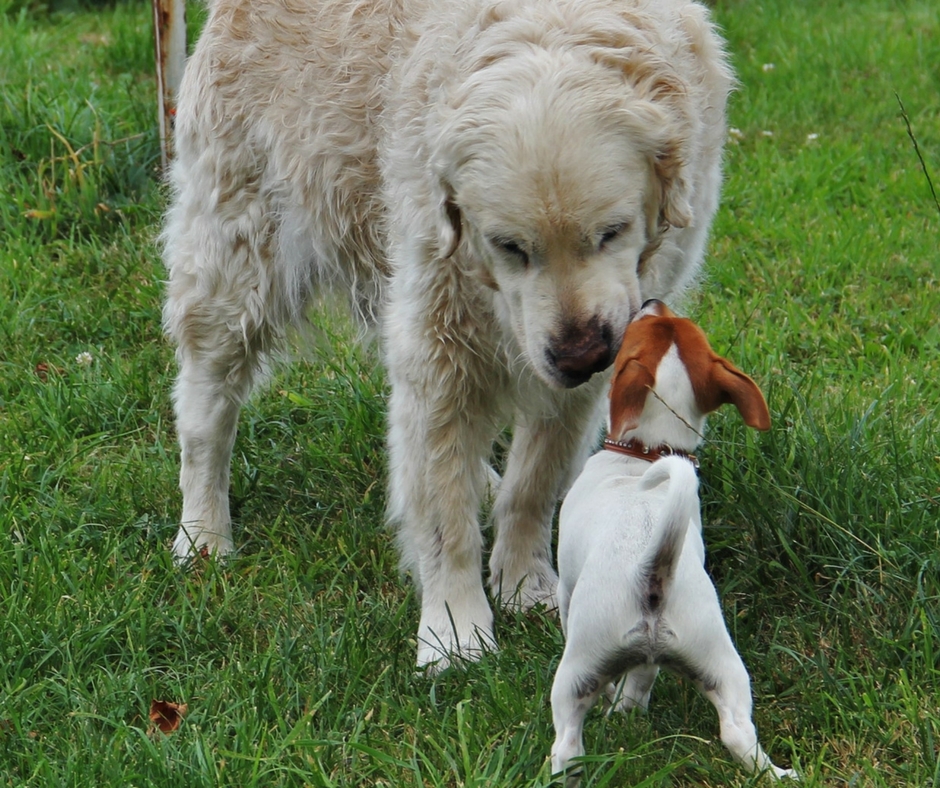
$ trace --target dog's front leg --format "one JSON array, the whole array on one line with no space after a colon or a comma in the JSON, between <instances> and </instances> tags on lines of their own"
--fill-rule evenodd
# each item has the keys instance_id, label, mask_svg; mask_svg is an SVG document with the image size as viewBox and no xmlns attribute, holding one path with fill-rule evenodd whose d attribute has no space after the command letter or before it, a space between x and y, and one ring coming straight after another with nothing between
<instances>
[{"instance_id":1,"label":"dog's front leg","mask_svg":"<svg viewBox=\"0 0 940 788\"><path fill-rule=\"evenodd\" d=\"M492 515L496 536L490 562L490 586L505 605L528 609L538 604L556 608L555 593L558 579L553 567L551 551L552 519L557 501L582 468L590 450L598 438L597 432L602 415L600 407L606 376L600 376L574 391L559 392L548 408L544 402L535 414L520 409L515 421L511 449Z\"/></svg>"},{"instance_id":2,"label":"dog's front leg","mask_svg":"<svg viewBox=\"0 0 940 788\"><path fill-rule=\"evenodd\" d=\"M455 357L460 352L453 345L429 347L407 329L389 341L387 356L391 387L389 406L389 517L397 529L403 568L411 573L421 596L421 617L418 634L417 665L442 670L455 661L477 658L483 649L495 647L492 611L482 584L482 536L478 520L479 508L488 479L485 463L496 430L491 392L483 384L488 378L473 374L473 361Z\"/></svg>"}]
</instances>

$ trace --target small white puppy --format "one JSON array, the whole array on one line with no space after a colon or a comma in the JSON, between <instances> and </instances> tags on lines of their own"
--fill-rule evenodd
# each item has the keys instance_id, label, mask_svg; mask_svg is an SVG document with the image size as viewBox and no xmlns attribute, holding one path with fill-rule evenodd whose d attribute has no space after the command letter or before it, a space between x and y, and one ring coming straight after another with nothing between
<instances>
[{"instance_id":1,"label":"small white puppy","mask_svg":"<svg viewBox=\"0 0 940 788\"><path fill-rule=\"evenodd\" d=\"M735 405L749 426L765 431L771 423L766 403L755 382L711 350L704 333L688 319L678 318L659 301L649 301L627 330L616 361L610 396L610 434L604 449L591 458L566 497L560 514L558 599L566 646L554 680L551 700L556 737L552 750L552 771L563 772L572 759L583 754L582 731L584 716L605 689L619 709L648 706L651 688L661 666L692 679L718 710L722 740L739 763L754 772L766 770L775 777L795 777L795 772L776 767L760 747L751 717L752 703L749 676L725 626L717 594L704 569L704 550L694 450L700 442L706 414L729 402ZM568 783L577 784L580 774L573 772Z\"/></svg>"}]
</instances>

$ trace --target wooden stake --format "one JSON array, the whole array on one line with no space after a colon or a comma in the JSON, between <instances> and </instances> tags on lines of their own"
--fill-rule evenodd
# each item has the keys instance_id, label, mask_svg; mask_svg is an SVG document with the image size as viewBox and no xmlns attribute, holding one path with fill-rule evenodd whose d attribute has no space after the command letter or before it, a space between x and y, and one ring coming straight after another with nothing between
<instances>
[{"instance_id":1,"label":"wooden stake","mask_svg":"<svg viewBox=\"0 0 940 788\"><path fill-rule=\"evenodd\" d=\"M172 155L172 135L177 97L186 61L186 33L185 0L152 0L154 20L155 50L158 94L158 116L161 150L161 166L165 172Z\"/></svg>"}]
</instances>

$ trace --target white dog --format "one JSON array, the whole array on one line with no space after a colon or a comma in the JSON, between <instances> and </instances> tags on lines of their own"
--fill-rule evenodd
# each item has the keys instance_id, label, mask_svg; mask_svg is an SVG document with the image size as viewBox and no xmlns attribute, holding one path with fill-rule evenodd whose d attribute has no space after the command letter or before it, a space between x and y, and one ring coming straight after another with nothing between
<instances>
[{"instance_id":1,"label":"white dog","mask_svg":"<svg viewBox=\"0 0 940 788\"><path fill-rule=\"evenodd\" d=\"M732 80L720 42L700 4L678 0L211 0L207 25L186 70L178 104L172 202L163 236L169 279L164 319L181 367L173 396L181 451L182 524L173 548L179 556L233 550L228 499L229 469L239 410L290 327L302 325L309 305L324 289L344 292L364 325L380 324L389 379L390 520L397 526L403 562L421 592L418 664L445 667L454 656L472 657L493 644L492 615L481 577L483 540L478 520L494 437L511 422L514 439L494 505L490 584L503 603L554 602L550 528L554 507L595 440L606 376L625 327L646 296L675 297L695 275L718 199L726 98Z\"/></svg>"},{"instance_id":2,"label":"white dog","mask_svg":"<svg viewBox=\"0 0 940 788\"><path fill-rule=\"evenodd\" d=\"M702 331L689 320L677 318L659 301L650 301L629 327L616 360L610 396L610 435L602 450L591 458L564 501L560 517L558 596L566 646L554 680L551 699L556 738L552 751L552 771L563 772L572 758L583 755L582 730L584 716L604 689L621 709L648 706L652 685L661 665L690 677L719 711L721 740L740 763L753 772L766 770L776 778L796 776L792 771L776 767L760 747L751 717L752 702L749 677L725 627L717 594L706 573L694 457L707 413L728 402L735 404L749 427L769 429L769 412L760 390L750 378L712 351Z\"/></svg>"}]
</instances>

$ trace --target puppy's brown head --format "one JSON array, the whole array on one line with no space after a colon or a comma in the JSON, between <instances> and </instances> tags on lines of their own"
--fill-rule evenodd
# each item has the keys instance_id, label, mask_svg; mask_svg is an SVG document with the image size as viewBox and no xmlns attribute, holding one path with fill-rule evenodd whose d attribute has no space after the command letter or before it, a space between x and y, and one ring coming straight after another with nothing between
<instances>
[{"instance_id":1,"label":"puppy's brown head","mask_svg":"<svg viewBox=\"0 0 940 788\"><path fill-rule=\"evenodd\" d=\"M677 317L664 303L653 300L645 303L641 311L628 327L615 362L615 370L610 393L611 436L619 440L655 417L645 412L654 390L659 420L677 422L668 428L661 424L653 429L683 432L683 428L699 433L705 416L727 402L736 406L748 426L761 430L770 429L770 415L763 395L752 379L712 350L702 330L690 320ZM654 440L669 439L659 434ZM682 443L672 437L677 448Z\"/></svg>"}]
</instances>

